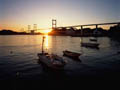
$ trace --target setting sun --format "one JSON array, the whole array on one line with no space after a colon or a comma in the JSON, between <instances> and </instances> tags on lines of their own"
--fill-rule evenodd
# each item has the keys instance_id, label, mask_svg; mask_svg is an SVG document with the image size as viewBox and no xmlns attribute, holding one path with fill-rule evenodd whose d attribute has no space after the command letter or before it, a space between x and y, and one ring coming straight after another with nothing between
<instances>
[{"instance_id":1,"label":"setting sun","mask_svg":"<svg viewBox=\"0 0 120 90\"><path fill-rule=\"evenodd\" d=\"M41 33L47 34L52 31L52 29L49 29L41 31Z\"/></svg>"}]
</instances>

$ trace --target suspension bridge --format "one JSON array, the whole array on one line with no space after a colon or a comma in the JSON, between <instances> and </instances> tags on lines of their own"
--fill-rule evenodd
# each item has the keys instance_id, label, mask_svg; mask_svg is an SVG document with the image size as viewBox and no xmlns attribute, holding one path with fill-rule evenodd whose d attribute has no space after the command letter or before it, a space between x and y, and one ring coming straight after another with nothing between
<instances>
[{"instance_id":1,"label":"suspension bridge","mask_svg":"<svg viewBox=\"0 0 120 90\"><path fill-rule=\"evenodd\" d=\"M84 27L89 26L95 26L96 27L96 31L97 30L99 26L108 25L119 25L120 27L120 22L116 22L106 23L92 24L78 25L69 26L57 27L57 20L53 19L52 20L52 28L48 28L48 29L57 30L63 28L81 28L81 31ZM28 25L28 32L32 33L36 33L34 32L44 30L46 29L37 29L37 24L34 24L33 27L33 29L31 29L31 25Z\"/></svg>"}]
</instances>

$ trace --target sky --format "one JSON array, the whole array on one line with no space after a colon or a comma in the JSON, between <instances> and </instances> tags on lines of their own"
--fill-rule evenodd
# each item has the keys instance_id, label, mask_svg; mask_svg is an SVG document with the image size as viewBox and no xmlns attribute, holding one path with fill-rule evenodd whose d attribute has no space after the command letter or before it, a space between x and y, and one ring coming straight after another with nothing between
<instances>
[{"instance_id":1,"label":"sky","mask_svg":"<svg viewBox=\"0 0 120 90\"><path fill-rule=\"evenodd\" d=\"M33 27L33 24L37 24L38 28L51 28L52 26L52 19L56 19L57 21L57 26L65 26L89 24L101 23L114 22L120 22L120 0L0 0L0 30L3 29L10 29L18 31L22 30L24 27L24 30L27 30L27 26L30 25Z\"/></svg>"}]
</instances>

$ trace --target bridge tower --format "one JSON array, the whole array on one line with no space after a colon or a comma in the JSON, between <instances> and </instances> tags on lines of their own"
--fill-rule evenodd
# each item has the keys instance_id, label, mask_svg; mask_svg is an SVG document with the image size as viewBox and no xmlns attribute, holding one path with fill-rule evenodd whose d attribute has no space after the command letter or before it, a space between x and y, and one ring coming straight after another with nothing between
<instances>
[{"instance_id":1,"label":"bridge tower","mask_svg":"<svg viewBox=\"0 0 120 90\"><path fill-rule=\"evenodd\" d=\"M31 30L31 33L34 34L37 29L37 24L33 24L33 30Z\"/></svg>"},{"instance_id":2,"label":"bridge tower","mask_svg":"<svg viewBox=\"0 0 120 90\"><path fill-rule=\"evenodd\" d=\"M28 32L32 33L32 34L36 33L34 32L37 31L37 24L33 24L33 29L31 29L31 25L28 25Z\"/></svg>"},{"instance_id":3,"label":"bridge tower","mask_svg":"<svg viewBox=\"0 0 120 90\"><path fill-rule=\"evenodd\" d=\"M34 24L33 26L33 30L36 31L37 29L37 24Z\"/></svg>"},{"instance_id":4,"label":"bridge tower","mask_svg":"<svg viewBox=\"0 0 120 90\"><path fill-rule=\"evenodd\" d=\"M31 29L31 25L28 25L28 31L29 33Z\"/></svg>"},{"instance_id":5,"label":"bridge tower","mask_svg":"<svg viewBox=\"0 0 120 90\"><path fill-rule=\"evenodd\" d=\"M57 20L53 19L52 20L52 29L56 29L57 27Z\"/></svg>"}]
</instances>

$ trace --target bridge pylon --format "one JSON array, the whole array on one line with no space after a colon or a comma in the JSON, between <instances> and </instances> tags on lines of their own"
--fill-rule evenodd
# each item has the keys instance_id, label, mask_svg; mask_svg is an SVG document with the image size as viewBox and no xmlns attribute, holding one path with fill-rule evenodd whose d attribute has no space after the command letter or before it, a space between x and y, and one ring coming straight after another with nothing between
<instances>
[{"instance_id":1,"label":"bridge pylon","mask_svg":"<svg viewBox=\"0 0 120 90\"><path fill-rule=\"evenodd\" d=\"M37 31L37 24L33 24L33 29L31 29L31 25L28 25L28 32L32 33L32 34L36 33L34 32Z\"/></svg>"},{"instance_id":2,"label":"bridge pylon","mask_svg":"<svg viewBox=\"0 0 120 90\"><path fill-rule=\"evenodd\" d=\"M57 27L57 20L56 19L52 19L52 29L56 29Z\"/></svg>"}]
</instances>

